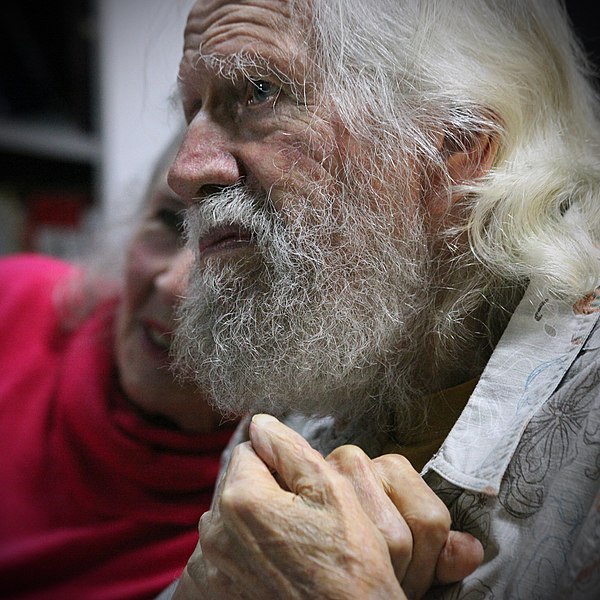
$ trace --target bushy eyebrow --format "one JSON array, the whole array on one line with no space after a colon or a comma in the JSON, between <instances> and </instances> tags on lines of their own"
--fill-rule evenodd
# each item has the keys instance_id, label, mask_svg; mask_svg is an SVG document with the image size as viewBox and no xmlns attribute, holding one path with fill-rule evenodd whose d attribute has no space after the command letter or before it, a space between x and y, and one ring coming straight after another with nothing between
<instances>
[{"instance_id":1,"label":"bushy eyebrow","mask_svg":"<svg viewBox=\"0 0 600 600\"><path fill-rule=\"evenodd\" d=\"M286 87L288 93L300 101L305 100L307 83L293 78L289 73L285 73L266 58L257 53L244 50L225 56L203 53L200 47L194 61L194 68L200 63L210 71L223 78L236 83L245 80L254 81L261 78L278 81L281 85Z\"/></svg>"}]
</instances>

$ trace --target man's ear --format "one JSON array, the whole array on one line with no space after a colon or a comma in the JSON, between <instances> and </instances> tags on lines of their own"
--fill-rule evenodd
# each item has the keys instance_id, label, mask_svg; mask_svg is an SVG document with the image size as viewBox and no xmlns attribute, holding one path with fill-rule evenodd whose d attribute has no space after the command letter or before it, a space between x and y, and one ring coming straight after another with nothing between
<instances>
[{"instance_id":1,"label":"man's ear","mask_svg":"<svg viewBox=\"0 0 600 600\"><path fill-rule=\"evenodd\" d=\"M479 132L464 136L459 140L444 134L441 151L446 157L446 165L447 171L454 185L467 184L486 175L492 167L497 155L499 143L499 134ZM459 198L452 197L453 202Z\"/></svg>"},{"instance_id":2,"label":"man's ear","mask_svg":"<svg viewBox=\"0 0 600 600\"><path fill-rule=\"evenodd\" d=\"M430 189L435 191L427 200L429 212L433 223L442 224L448 216L449 211L464 196L456 190L449 198L447 186L446 173L450 178L451 186L459 186L463 184L468 184L486 175L490 170L495 162L499 146L499 134L488 132L479 132L471 134L459 136L448 133L438 133L436 144L445 162L446 172L443 177L439 170L437 176L429 177Z\"/></svg>"}]
</instances>

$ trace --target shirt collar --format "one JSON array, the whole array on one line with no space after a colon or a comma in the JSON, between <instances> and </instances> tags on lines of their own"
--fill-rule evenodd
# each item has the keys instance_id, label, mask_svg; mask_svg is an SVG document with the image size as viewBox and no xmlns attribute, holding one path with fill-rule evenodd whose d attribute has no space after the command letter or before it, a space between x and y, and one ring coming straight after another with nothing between
<instances>
[{"instance_id":1,"label":"shirt collar","mask_svg":"<svg viewBox=\"0 0 600 600\"><path fill-rule=\"evenodd\" d=\"M539 286L532 282L512 317L464 410L439 450L425 466L422 472L435 471L446 480L467 490L494 495L498 494L501 481L523 433L530 419L555 391L593 329L600 315L598 292L573 306L562 301L544 296Z\"/></svg>"}]
</instances>

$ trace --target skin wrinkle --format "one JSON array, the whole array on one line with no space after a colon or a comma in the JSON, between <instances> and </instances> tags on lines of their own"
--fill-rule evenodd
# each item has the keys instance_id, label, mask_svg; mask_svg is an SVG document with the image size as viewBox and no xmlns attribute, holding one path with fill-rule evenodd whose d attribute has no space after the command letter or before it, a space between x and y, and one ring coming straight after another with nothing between
<instances>
[{"instance_id":1,"label":"skin wrinkle","mask_svg":"<svg viewBox=\"0 0 600 600\"><path fill-rule=\"evenodd\" d=\"M283 127L288 124L295 124L296 134L302 136L304 131L315 128L314 115L304 120L304 125L302 115L306 113L307 109L303 109L302 112L295 111L285 119L281 120L282 109L280 108L284 98L282 97L274 109L277 113L277 117L279 120L279 127ZM294 148L294 144L290 143L290 139L281 140L282 151L289 155ZM198 83L205 77L202 72L196 70L196 79L192 79L193 83L191 87L196 90L201 90L203 87L198 87ZM294 131L283 131L279 129L274 133L288 138L294 134ZM186 65L190 65L187 59L183 61L181 77L183 77L187 69ZM184 103L184 107L190 105L186 100L186 95L183 89L181 93ZM335 152L328 152L329 144L323 144L324 153L333 155ZM315 163L323 160L326 156L314 156ZM263 128L268 126L268 121L262 128L256 131L254 135L259 136ZM240 155L235 146L232 146L232 154ZM186 111L189 120L193 119L188 107ZM304 145L299 142L296 146L300 148ZM248 169L251 177L253 170ZM248 129L246 126L245 135L247 136ZM291 104L286 98L287 106ZM278 146L280 144L275 138L275 142ZM205 73L207 77L209 72ZM254 154L253 151L248 154ZM321 141L324 141L324 137ZM279 170L276 165L276 169Z\"/></svg>"},{"instance_id":2,"label":"skin wrinkle","mask_svg":"<svg viewBox=\"0 0 600 600\"><path fill-rule=\"evenodd\" d=\"M434 306L449 286L445 272L437 289L433 284L438 265L447 264L447 245L431 240L432 205L440 201L433 186L444 187L445 177L428 177L418 145L397 147L398 134L386 139L387 121L369 142L348 133L336 97L328 95L328 81L318 102L302 111L283 93L274 105L244 106L241 91L205 58L209 54L228 66L250 53L260 53L262 60L291 76L310 62L299 31L292 31L276 14L248 16L248 4L232 9L248 30L232 24L229 38L223 20L196 21L186 44L203 52L186 53L181 66L182 95L190 125L172 175L179 194L202 198L191 210L219 227L219 213L239 204L239 215L232 220L257 236L247 257L224 264L211 260L201 263L193 296L204 296L204 285L212 298L199 309L203 316L190 305L187 342L195 346L195 351L182 350L184 364L197 351L196 365L207 364L207 377L222 410L277 410L294 404L294 396L312 397L307 412L377 415L403 413L405 432L423 411L415 397L469 378L486 359L486 350L461 344L459 335L446 336L445 356L434 348L440 343L432 321L440 316ZM252 193L251 197L203 198L201 184L232 184L233 171L222 181L214 181L221 159L217 151L240 164L235 180ZM351 73L341 82L356 99L363 97ZM262 44L268 27L278 27L275 43ZM350 103L368 122L372 111L360 103ZM206 327L214 349L200 348ZM405 134L429 139L412 124ZM264 217L264 236L253 229ZM212 153L212 171L201 169ZM463 360L467 346L474 360ZM209 319L202 324L193 325L193 319ZM235 112L236 119L229 122L224 119ZM244 265L251 270L244 282ZM452 361L461 354L460 368ZM197 245L201 232L190 242ZM405 409L415 413L408 420Z\"/></svg>"},{"instance_id":3,"label":"skin wrinkle","mask_svg":"<svg viewBox=\"0 0 600 600\"><path fill-rule=\"evenodd\" d=\"M262 15L270 13L270 17L263 21L256 13L248 10L249 6L234 3L234 9L228 9L227 5L211 10L210 4L207 8L206 14L211 15L204 27L198 27L198 22L202 22L202 17L206 18L202 11L191 21L186 29L184 52L184 58L191 52L193 54L201 49L203 53L227 56L234 54L241 50L230 51L230 47L233 43L246 53L271 56L271 61L276 65L287 64L288 49L272 41L279 39L272 35L273 29L284 33L291 28L286 26L291 17L290 13L275 10L275 6L259 3L249 5L259 9ZM205 33L199 35L193 32L200 29L211 30L211 36L207 38ZM253 35L246 35L246 30L250 26ZM278 2L278 6L286 6L288 2ZM216 52L217 47L220 51Z\"/></svg>"},{"instance_id":4,"label":"skin wrinkle","mask_svg":"<svg viewBox=\"0 0 600 600\"><path fill-rule=\"evenodd\" d=\"M249 49L256 52L270 27L264 58L282 51L288 74L300 60L316 84L314 101L301 121L279 101L266 112L244 113L234 140L224 151L234 152L260 184L249 190L245 180L199 202L190 209L190 246L198 248L203 238L195 223L209 220L214 228L232 222L253 232L249 250L216 253L197 262L191 295L206 301L185 305L181 353L189 352L188 370L200 367L200 383L209 380L222 411L285 414L301 406L304 414L334 416L334 432L319 439L326 449L347 438L365 446L373 457L386 447L376 435L399 441L395 447L419 446L406 454L413 465L426 461L439 443L464 405L468 393L443 400L431 393L477 378L529 279L542 274L553 293L579 295L599 275L590 246L600 219L597 198L597 135L585 129L598 121L574 102L587 97L574 62L552 73L542 72L539 56L562 57L554 49L566 49L573 40L557 31L541 40L536 23L560 22L559 6L543 0L520 2L381 0L381 11L360 0L324 0L314 3L314 14L300 41L296 31L257 10L263 3L244 6L250 13L243 28L197 21L197 36L206 35L213 57ZM412 510L398 511L415 521L415 535L436 543L412 546L418 568L405 586L425 593L422 568L428 553L437 554L450 517L443 507L426 507L427 486L419 490L415 480L403 481L397 460L389 465L396 478L386 489L398 504L410 497ZM280 562L285 553L260 539L261 527L289 532L281 523L305 523L304 503L293 496L293 505L265 502L270 510L253 514L259 525L253 548L261 561ZM342 520L328 521L327 503L337 508L334 485L325 485L312 525L322 523L325 542L348 542L336 556L347 567L344 551L363 539L345 530ZM205 172L185 182L185 157L185 152L172 180L193 190L211 175ZM572 184L586 179L577 144L595 165L593 180L585 192ZM189 135L198 143L212 131L195 114ZM557 204L556 190L576 196L565 220ZM385 559L369 565L369 551L363 548L364 576L376 578ZM367 597L348 584L343 597ZM430 523L424 530L416 515L429 512ZM506 44L507 29L512 29L516 43ZM193 87L189 72L182 85ZM551 94L556 103L538 102ZM248 461L238 471L252 472ZM281 500L285 493L264 496ZM397 590L381 597L400 597Z\"/></svg>"},{"instance_id":5,"label":"skin wrinkle","mask_svg":"<svg viewBox=\"0 0 600 600\"><path fill-rule=\"evenodd\" d=\"M339 529L333 532L329 532L324 548L318 548L315 555L315 548L301 543L303 536L296 533L293 528L289 532L289 537L296 542L292 546L297 548L298 555L309 559L309 565L302 561L298 561L303 567L314 565L314 572L312 577L306 578L306 573L297 573L289 561L268 563L268 567L272 574L276 573L287 581L306 581L306 591L321 589L318 584L319 579L339 576L340 572L344 573L344 578L350 573L359 577L363 577L361 557L350 551L337 556L335 565L330 565L326 557L329 548L338 548L345 538L345 532L352 530L352 524L343 522L339 523ZM261 540L268 545L268 536L271 528L265 528L264 524L260 518L251 518L259 515L260 511L249 509L244 505L244 510L254 526L251 530L252 534L248 538L252 544L254 540ZM332 481L331 489L324 491L325 495L334 501L341 500L341 489L347 483L340 481L336 482ZM307 529L319 529L318 523L314 525L310 522L306 521L297 525L303 534ZM308 501L305 494L295 494L291 501ZM324 498L315 498L310 504L317 508L322 504ZM363 579L364 584L368 587L374 585L374 581ZM315 531L312 536L320 535Z\"/></svg>"},{"instance_id":6,"label":"skin wrinkle","mask_svg":"<svg viewBox=\"0 0 600 600\"><path fill-rule=\"evenodd\" d=\"M230 39L235 37L241 32L243 37L245 31L244 24L254 25L258 30L267 32L264 42L267 42L269 37L269 28L262 25L259 19L246 18L246 20L239 20L237 16L237 11L229 9L225 5L214 9L208 8L204 13L199 10L195 14L194 18L190 19L185 31L185 43L184 50L189 48L188 41L195 41L196 37L194 32L198 30L197 23L206 20L207 24L206 29L213 28L215 31L216 42L226 43ZM276 12L273 7L265 6L261 10L265 12ZM289 15L279 14L281 16L289 18ZM235 6L239 8L239 3L234 3ZM249 16L255 13L250 12ZM277 20L273 17L272 21Z\"/></svg>"}]
</instances>

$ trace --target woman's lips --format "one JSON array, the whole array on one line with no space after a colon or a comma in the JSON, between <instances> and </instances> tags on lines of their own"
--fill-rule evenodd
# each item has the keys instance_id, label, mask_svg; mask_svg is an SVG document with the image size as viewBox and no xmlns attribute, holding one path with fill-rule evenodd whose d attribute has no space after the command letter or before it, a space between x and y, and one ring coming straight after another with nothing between
<instances>
[{"instance_id":1,"label":"woman's lips","mask_svg":"<svg viewBox=\"0 0 600 600\"><path fill-rule=\"evenodd\" d=\"M206 256L220 251L236 249L251 243L251 236L250 232L238 226L230 226L226 227L222 227L212 230L199 241L199 251L201 258Z\"/></svg>"}]
</instances>

